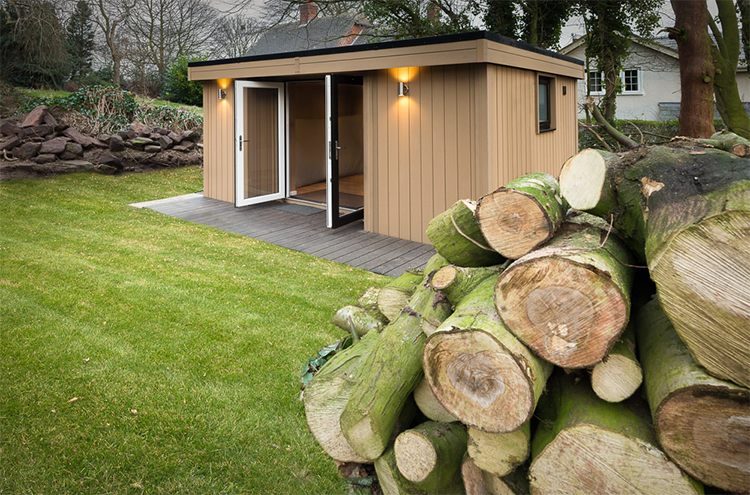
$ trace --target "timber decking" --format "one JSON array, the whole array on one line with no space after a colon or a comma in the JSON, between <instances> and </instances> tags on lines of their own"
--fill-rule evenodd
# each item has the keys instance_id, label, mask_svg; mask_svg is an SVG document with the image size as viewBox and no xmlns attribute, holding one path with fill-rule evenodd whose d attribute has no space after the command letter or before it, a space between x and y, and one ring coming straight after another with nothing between
<instances>
[{"instance_id":1,"label":"timber decking","mask_svg":"<svg viewBox=\"0 0 750 495\"><path fill-rule=\"evenodd\" d=\"M328 229L325 225L325 211L311 212L312 207L304 206L275 202L237 208L233 204L208 198L198 193L160 200L133 204L137 208L147 208L173 217L253 238L336 262L390 276L397 276L412 268L421 268L435 252L433 246L363 231L363 221L357 221L337 229Z\"/></svg>"}]
</instances>

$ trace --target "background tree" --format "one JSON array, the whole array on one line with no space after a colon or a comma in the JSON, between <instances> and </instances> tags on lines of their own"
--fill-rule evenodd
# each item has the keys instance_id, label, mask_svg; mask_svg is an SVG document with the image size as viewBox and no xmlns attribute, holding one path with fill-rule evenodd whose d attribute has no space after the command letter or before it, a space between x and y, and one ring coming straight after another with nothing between
<instances>
[{"instance_id":1,"label":"background tree","mask_svg":"<svg viewBox=\"0 0 750 495\"><path fill-rule=\"evenodd\" d=\"M484 12L484 21L488 30L502 35L512 37L543 48L552 49L558 47L560 37L563 25L570 16L574 1L548 0L481 0L476 3L478 12Z\"/></svg>"},{"instance_id":2,"label":"background tree","mask_svg":"<svg viewBox=\"0 0 750 495\"><path fill-rule=\"evenodd\" d=\"M403 39L463 32L473 30L471 22L472 6L470 2L460 2L453 0L368 0L363 2L362 14L375 26L376 37Z\"/></svg>"},{"instance_id":3,"label":"background tree","mask_svg":"<svg viewBox=\"0 0 750 495\"><path fill-rule=\"evenodd\" d=\"M745 61L746 64L750 64L750 0L737 0L737 9L741 25L742 44L743 46ZM747 76L750 77L750 72Z\"/></svg>"},{"instance_id":4,"label":"background tree","mask_svg":"<svg viewBox=\"0 0 750 495\"><path fill-rule=\"evenodd\" d=\"M128 18L132 10L135 6L136 0L95 0L95 4L96 14L93 19L102 32L109 57L112 63L112 82L117 85L121 84L121 66L125 53L121 46L122 38L121 32L123 24Z\"/></svg>"},{"instance_id":5,"label":"background tree","mask_svg":"<svg viewBox=\"0 0 750 495\"><path fill-rule=\"evenodd\" d=\"M229 58L240 57L246 55L251 47L257 40L261 32L260 25L252 18L248 16L239 14L233 15L221 20L212 38L212 46L213 44L212 56L219 58Z\"/></svg>"},{"instance_id":6,"label":"background tree","mask_svg":"<svg viewBox=\"0 0 750 495\"><path fill-rule=\"evenodd\" d=\"M75 9L70 17L68 21L66 30L67 34L67 47L70 58L71 71L69 76L71 81L78 81L88 75L92 68L95 32L92 20L92 12L86 0L78 0Z\"/></svg>"}]
</instances>

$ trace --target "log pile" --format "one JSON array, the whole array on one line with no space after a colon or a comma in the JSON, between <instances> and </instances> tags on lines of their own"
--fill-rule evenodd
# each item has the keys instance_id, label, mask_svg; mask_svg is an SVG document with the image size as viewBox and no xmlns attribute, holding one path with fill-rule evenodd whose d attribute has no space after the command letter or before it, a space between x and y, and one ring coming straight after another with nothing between
<instances>
[{"instance_id":1,"label":"log pile","mask_svg":"<svg viewBox=\"0 0 750 495\"><path fill-rule=\"evenodd\" d=\"M373 289L337 315L338 325L362 339L326 363L303 393L308 425L323 449L337 462L373 463L384 494L617 493L696 494L716 488L733 493L750 493L750 190L750 160L682 138L669 145L639 149L623 155L585 150L564 163L559 180L542 174L526 175L475 201L461 200L431 222L427 235L438 252L421 273L408 273L381 289Z\"/></svg>"}]
</instances>

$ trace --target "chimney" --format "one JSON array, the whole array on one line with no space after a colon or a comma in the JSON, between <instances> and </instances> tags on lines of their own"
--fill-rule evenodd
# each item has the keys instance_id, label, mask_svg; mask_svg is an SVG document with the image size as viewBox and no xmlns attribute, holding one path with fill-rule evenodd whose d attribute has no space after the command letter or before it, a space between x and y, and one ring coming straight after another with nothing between
<instances>
[{"instance_id":1,"label":"chimney","mask_svg":"<svg viewBox=\"0 0 750 495\"><path fill-rule=\"evenodd\" d=\"M312 0L307 0L300 5L300 27L305 25L316 17L318 13L318 7Z\"/></svg>"}]
</instances>

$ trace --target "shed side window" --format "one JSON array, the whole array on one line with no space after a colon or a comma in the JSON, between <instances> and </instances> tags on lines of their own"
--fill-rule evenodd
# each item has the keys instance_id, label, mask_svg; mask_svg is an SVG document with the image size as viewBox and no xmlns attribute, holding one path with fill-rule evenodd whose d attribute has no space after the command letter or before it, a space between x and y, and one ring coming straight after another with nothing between
<instances>
[{"instance_id":1,"label":"shed side window","mask_svg":"<svg viewBox=\"0 0 750 495\"><path fill-rule=\"evenodd\" d=\"M545 76L538 76L538 110L539 132L554 130L553 119L553 79Z\"/></svg>"}]
</instances>

